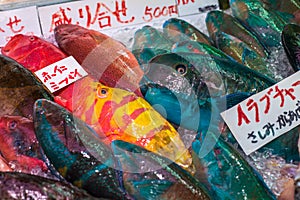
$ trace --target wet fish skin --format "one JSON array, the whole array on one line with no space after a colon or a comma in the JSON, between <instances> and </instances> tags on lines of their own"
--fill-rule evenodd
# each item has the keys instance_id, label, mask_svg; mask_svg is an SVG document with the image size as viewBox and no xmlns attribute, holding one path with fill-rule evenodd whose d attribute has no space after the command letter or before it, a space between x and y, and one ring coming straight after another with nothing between
<instances>
[{"instance_id":1,"label":"wet fish skin","mask_svg":"<svg viewBox=\"0 0 300 200\"><path fill-rule=\"evenodd\" d=\"M211 39L205 34L196 28L196 27L184 20L176 18L171 18L167 20L166 20L163 25L163 31L167 38L168 38L174 42L188 41L193 40L191 41L195 41L209 45L213 44L212 43Z\"/></svg>"},{"instance_id":2,"label":"wet fish skin","mask_svg":"<svg viewBox=\"0 0 300 200\"><path fill-rule=\"evenodd\" d=\"M208 184L216 193L216 199L276 199L275 195L270 191L256 171L254 171L251 167L237 151L223 140L222 137L216 138L215 133L209 132L200 136L194 142L192 146L194 152L193 157L194 159L198 160L196 169L204 168L205 169L200 171L205 171L208 178ZM201 148L205 141L211 143L207 146L212 148L207 153L202 153ZM209 133L212 140L206 140L206 137ZM196 175L197 176L201 177L204 175Z\"/></svg>"},{"instance_id":3,"label":"wet fish skin","mask_svg":"<svg viewBox=\"0 0 300 200\"><path fill-rule=\"evenodd\" d=\"M147 64L150 59L157 55L164 53L170 52L173 44L170 40L163 35L163 33L151 26L148 25L144 26L135 32L134 37L134 41L132 47L132 53L134 54L143 70L145 70L143 66Z\"/></svg>"},{"instance_id":4,"label":"wet fish skin","mask_svg":"<svg viewBox=\"0 0 300 200\"><path fill-rule=\"evenodd\" d=\"M38 79L27 69L12 59L3 55L0 55L0 101L2 105L0 108L1 115L9 115L22 116L27 118L32 119L33 108L34 102L38 99L43 98L52 100L53 97Z\"/></svg>"},{"instance_id":5,"label":"wet fish skin","mask_svg":"<svg viewBox=\"0 0 300 200\"><path fill-rule=\"evenodd\" d=\"M182 200L193 199L205 200L212 199L211 193L202 183L195 179L188 173L179 166L166 158L162 157L143 148L133 144L119 140L112 141L112 148L119 162L124 173L124 184L135 198L143 200L150 199L160 199L165 200L178 199ZM135 173L129 173L131 172L137 172Z\"/></svg>"},{"instance_id":6,"label":"wet fish skin","mask_svg":"<svg viewBox=\"0 0 300 200\"><path fill-rule=\"evenodd\" d=\"M66 54L74 57L82 66L86 70L90 76L108 86L113 87L117 87L134 92L138 95L141 96L139 89L139 82L142 78L143 72L138 63L134 55L124 45L110 37L97 31L87 29L78 25L67 24L63 24L56 27L54 31L55 39L59 46Z\"/></svg>"},{"instance_id":7,"label":"wet fish skin","mask_svg":"<svg viewBox=\"0 0 300 200\"><path fill-rule=\"evenodd\" d=\"M108 151L106 145L96 138L92 129L83 122L73 117L73 114L65 110L64 108L53 102L42 99L36 101L34 116L34 121L37 139L41 145L46 156L57 171L69 182L80 188L84 189L93 196L116 199L132 199L122 187L122 181L121 172L114 167L114 161L109 150Z\"/></svg>"},{"instance_id":8,"label":"wet fish skin","mask_svg":"<svg viewBox=\"0 0 300 200\"><path fill-rule=\"evenodd\" d=\"M99 199L89 195L84 191L77 188L69 184L57 181L58 180L49 179L39 176L32 175L24 173L16 172L0 172L0 181L1 185L0 190L0 194L2 199L30 199L34 200L47 199L59 200L72 199L94 200Z\"/></svg>"},{"instance_id":9,"label":"wet fish skin","mask_svg":"<svg viewBox=\"0 0 300 200\"><path fill-rule=\"evenodd\" d=\"M300 71L300 26L295 24L287 24L284 28L282 32L281 37L282 42L285 52L286 53L290 63L296 73L299 69Z\"/></svg>"},{"instance_id":10,"label":"wet fish skin","mask_svg":"<svg viewBox=\"0 0 300 200\"><path fill-rule=\"evenodd\" d=\"M217 42L216 38L217 34L218 34L223 32L234 37L235 37L244 42L254 51L263 58L266 58L269 54L269 49L260 41L255 33L251 28L251 26L249 27L242 24L237 18L225 13L225 12L217 10L213 10L215 11L210 11L206 16L206 26L210 37L211 37L215 45Z\"/></svg>"}]
</instances>

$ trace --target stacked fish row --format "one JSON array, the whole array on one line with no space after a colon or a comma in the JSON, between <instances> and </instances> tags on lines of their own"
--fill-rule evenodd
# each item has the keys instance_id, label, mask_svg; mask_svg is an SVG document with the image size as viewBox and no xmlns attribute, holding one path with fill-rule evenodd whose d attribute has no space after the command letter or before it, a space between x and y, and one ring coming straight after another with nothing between
<instances>
[{"instance_id":1,"label":"stacked fish row","mask_svg":"<svg viewBox=\"0 0 300 200\"><path fill-rule=\"evenodd\" d=\"M218 10L209 12L206 19L209 36L207 36L183 20L171 19L165 22L162 32L147 25L135 33L132 52L117 41L99 32L70 24L60 25L55 28L55 37L58 47L35 36L15 35L2 50L0 60L0 98L2 103L1 112L0 146L2 166L1 171L15 171L13 172L1 172L1 197L8 199L93 199L101 198L114 199L276 199L277 194L266 184L261 173L251 166L247 161L230 132L221 130L222 123L219 113L252 95L271 86L284 77L266 67L271 51L283 45L294 71L299 70L299 28L296 13L300 6L290 1L288 10L283 6L273 8L274 3L262 2L257 1L231 1L234 17ZM43 85L32 73L70 55L73 56L90 75L52 94ZM298 142L299 132L295 129L270 143L260 151L271 149L273 154L291 162L285 166L284 173L292 172L292 184L278 193L288 193L293 197L298 195L299 186L293 184L297 179L295 166L299 161ZM283 25L277 29L272 26L279 24L279 18Z\"/></svg>"}]
</instances>

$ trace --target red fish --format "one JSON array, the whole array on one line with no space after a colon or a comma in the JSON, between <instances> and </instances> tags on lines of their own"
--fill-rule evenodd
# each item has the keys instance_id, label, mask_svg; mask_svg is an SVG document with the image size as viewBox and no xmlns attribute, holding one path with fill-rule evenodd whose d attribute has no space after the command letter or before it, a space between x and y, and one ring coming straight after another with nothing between
<instances>
[{"instance_id":1,"label":"red fish","mask_svg":"<svg viewBox=\"0 0 300 200\"><path fill-rule=\"evenodd\" d=\"M38 141L37 141L34 130L33 121L21 116L6 116L8 115L0 117L0 150L1 154L6 161L11 165L14 170L25 172L30 172L34 169L40 169L46 172L48 169L46 165L39 157L40 157Z\"/></svg>"},{"instance_id":2,"label":"red fish","mask_svg":"<svg viewBox=\"0 0 300 200\"><path fill-rule=\"evenodd\" d=\"M139 83L143 76L143 72L138 63L134 55L121 43L104 34L101 33L94 30L90 30L77 25L67 24L63 24L55 27L55 39L61 49L69 55L72 55L94 79L101 82L105 85L111 87L116 87L135 92L137 95L142 96L139 87Z\"/></svg>"}]
</instances>

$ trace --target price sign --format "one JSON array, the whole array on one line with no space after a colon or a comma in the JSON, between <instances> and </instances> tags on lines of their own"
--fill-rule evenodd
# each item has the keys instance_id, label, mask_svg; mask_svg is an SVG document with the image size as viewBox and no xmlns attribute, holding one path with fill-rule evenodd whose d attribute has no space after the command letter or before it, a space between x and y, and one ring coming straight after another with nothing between
<instances>
[{"instance_id":1,"label":"price sign","mask_svg":"<svg viewBox=\"0 0 300 200\"><path fill-rule=\"evenodd\" d=\"M20 9L11 10L5 11L0 12L0 46L4 46L11 37L17 34L30 34L34 35L41 36L41 31L38 18L37 10L35 6L31 7L28 7Z\"/></svg>"},{"instance_id":2,"label":"price sign","mask_svg":"<svg viewBox=\"0 0 300 200\"><path fill-rule=\"evenodd\" d=\"M76 24L91 29L99 30L111 28L115 28L142 23L149 22L160 19L167 19L171 17L177 17L178 13L176 4L174 0L157 1L141 0L138 1L134 0L104 0L100 1L89 0L85 1L80 1L49 6L38 8L41 24L44 36L46 37L52 34L55 27L60 24Z\"/></svg>"},{"instance_id":3,"label":"price sign","mask_svg":"<svg viewBox=\"0 0 300 200\"><path fill-rule=\"evenodd\" d=\"M300 124L300 71L285 79L273 86L251 97L232 108L220 114L221 115L246 154L248 155L274 139L287 132Z\"/></svg>"},{"instance_id":4,"label":"price sign","mask_svg":"<svg viewBox=\"0 0 300 200\"><path fill-rule=\"evenodd\" d=\"M59 90L64 87L88 75L87 73L78 63L72 56L71 56L61 60L35 72L36 75L52 93Z\"/></svg>"},{"instance_id":5,"label":"price sign","mask_svg":"<svg viewBox=\"0 0 300 200\"><path fill-rule=\"evenodd\" d=\"M218 0L176 0L177 2L179 15L180 17L189 15L202 13L210 11L210 10L214 10L218 8Z\"/></svg>"}]
</instances>

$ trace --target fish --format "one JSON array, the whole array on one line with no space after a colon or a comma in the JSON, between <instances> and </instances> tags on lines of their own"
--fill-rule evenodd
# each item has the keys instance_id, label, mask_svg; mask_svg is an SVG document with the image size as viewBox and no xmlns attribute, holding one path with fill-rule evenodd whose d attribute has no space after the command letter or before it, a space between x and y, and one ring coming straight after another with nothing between
<instances>
[{"instance_id":1,"label":"fish","mask_svg":"<svg viewBox=\"0 0 300 200\"><path fill-rule=\"evenodd\" d=\"M144 72L144 65L147 65L149 60L155 56L161 54L170 52L173 44L174 43L164 36L162 32L161 32L157 29L151 26L147 25L136 31L134 35L132 49L132 53L134 54Z\"/></svg>"},{"instance_id":2,"label":"fish","mask_svg":"<svg viewBox=\"0 0 300 200\"><path fill-rule=\"evenodd\" d=\"M276 79L276 75L274 71L269 68L267 64L267 60L263 58L259 55L244 42L233 36L227 34L223 32L219 33L217 33L216 40L216 47L233 58L238 62L269 77L273 79Z\"/></svg>"},{"instance_id":3,"label":"fish","mask_svg":"<svg viewBox=\"0 0 300 200\"><path fill-rule=\"evenodd\" d=\"M167 38L168 38L174 42L189 41L191 40L210 45L212 44L211 38L196 28L196 27L184 20L176 18L171 18L167 20L166 20L163 25L163 31Z\"/></svg>"},{"instance_id":4,"label":"fish","mask_svg":"<svg viewBox=\"0 0 300 200\"><path fill-rule=\"evenodd\" d=\"M17 172L0 172L0 181L1 185L0 189L1 199L30 199L34 200L47 199L53 199L60 200L73 199L94 200L99 199L87 194L84 190L78 189L78 188L67 183L62 182L52 179L45 178L40 176L29 174Z\"/></svg>"},{"instance_id":5,"label":"fish","mask_svg":"<svg viewBox=\"0 0 300 200\"><path fill-rule=\"evenodd\" d=\"M295 185L294 183L295 189L295 196L294 194L295 199L299 199L300 197L300 165L297 171L297 173L295 177Z\"/></svg>"},{"instance_id":6,"label":"fish","mask_svg":"<svg viewBox=\"0 0 300 200\"><path fill-rule=\"evenodd\" d=\"M43 99L40 99L36 101L34 108L34 123L36 136L42 148L46 158L48 159L55 170L68 182L78 187L87 191L90 195L101 198L116 199L133 199L123 187L122 172L116 168L113 156L111 151L106 144L97 139L96 134L93 129L64 108L51 101Z\"/></svg>"},{"instance_id":7,"label":"fish","mask_svg":"<svg viewBox=\"0 0 300 200\"><path fill-rule=\"evenodd\" d=\"M118 41L98 31L87 29L79 25L65 24L57 25L54 31L55 39L58 45L66 54L74 57L90 76L106 85L110 87L117 87L134 92L138 95L141 96L139 88L139 83L143 76L143 71L140 67L138 61L128 48Z\"/></svg>"},{"instance_id":8,"label":"fish","mask_svg":"<svg viewBox=\"0 0 300 200\"><path fill-rule=\"evenodd\" d=\"M184 42L179 42L175 43L172 47L172 52L175 53L179 52L193 53L206 54L211 55L222 58L227 59L234 61L236 61L233 57L221 50L211 45L209 45L202 43L194 41L182 41Z\"/></svg>"},{"instance_id":9,"label":"fish","mask_svg":"<svg viewBox=\"0 0 300 200\"><path fill-rule=\"evenodd\" d=\"M259 0L250 0L252 1L244 0L230 0L230 6L232 10L232 15L237 18L246 26L251 28L256 34L260 40L269 50L273 48L278 48L281 46L281 42L280 35L286 23L280 16L271 10L266 9L263 5Z\"/></svg>"},{"instance_id":10,"label":"fish","mask_svg":"<svg viewBox=\"0 0 300 200\"><path fill-rule=\"evenodd\" d=\"M224 96L217 98L208 98L206 103L197 99L197 97L193 96L186 99L185 95L178 93L174 93L169 89L165 87L161 86L157 84L145 84L141 89L142 92L146 101L151 105L165 118L170 122L178 126L182 127L186 129L193 130L199 132L207 132L210 126L216 125L214 126L218 127L221 120L219 113L223 111L232 107L242 101L248 98L252 95L251 93L241 92ZM212 123L212 118L218 119L220 121L215 124ZM215 113L218 115L215 116L211 113Z\"/></svg>"},{"instance_id":11,"label":"fish","mask_svg":"<svg viewBox=\"0 0 300 200\"><path fill-rule=\"evenodd\" d=\"M1 105L0 110L1 116L6 115L21 116L32 120L33 107L34 103L37 99L43 98L53 100L53 96L45 87L39 79L35 77L33 73L18 63L14 60L4 55L0 55L0 99Z\"/></svg>"},{"instance_id":12,"label":"fish","mask_svg":"<svg viewBox=\"0 0 300 200\"><path fill-rule=\"evenodd\" d=\"M192 53L176 53L164 54L157 56L150 61L148 65L148 69L145 75L149 80L149 82L156 83L162 86L169 88L172 92L185 94L187 99L194 95L199 99L201 99L205 102L207 98L214 97L219 97L223 95L232 94L238 92L256 93L265 89L275 84L277 82L262 74L236 62L230 60L212 56ZM193 87L193 91L189 89Z\"/></svg>"},{"instance_id":13,"label":"fish","mask_svg":"<svg viewBox=\"0 0 300 200\"><path fill-rule=\"evenodd\" d=\"M254 51L260 56L263 58L267 58L270 53L266 46L259 39L251 28L247 27L244 25L235 17L222 11L217 10L213 10L208 12L205 20L207 29L210 37L214 42L215 46L217 43L217 38L216 38L218 34L223 32L227 34L237 38L245 43Z\"/></svg>"},{"instance_id":14,"label":"fish","mask_svg":"<svg viewBox=\"0 0 300 200\"><path fill-rule=\"evenodd\" d=\"M1 154L6 161L10 164L14 171L20 171L26 173L35 173L36 170L40 170L44 172L48 172L48 168L42 159L40 152L40 147L37 140L35 136L33 121L27 118L19 116L11 116L5 115L0 117L0 150Z\"/></svg>"},{"instance_id":15,"label":"fish","mask_svg":"<svg viewBox=\"0 0 300 200\"><path fill-rule=\"evenodd\" d=\"M150 199L173 200L179 200L195 199L204 200L213 199L212 193L203 184L188 173L175 163L164 157L162 157L139 146L119 140L112 141L112 149L123 172L124 181L124 185L127 190L130 191L134 198L142 200Z\"/></svg>"},{"instance_id":16,"label":"fish","mask_svg":"<svg viewBox=\"0 0 300 200\"><path fill-rule=\"evenodd\" d=\"M69 109L74 115L82 120L93 128L98 133L100 138L108 144L112 141L117 139L129 142L142 146L148 150L169 158L177 163L185 169L193 171L193 166L191 160L191 156L180 137L173 126L157 112L153 109L147 101L131 92L122 89L109 87L95 81L84 79L81 83L74 88L74 96L72 100L73 108Z\"/></svg>"},{"instance_id":17,"label":"fish","mask_svg":"<svg viewBox=\"0 0 300 200\"><path fill-rule=\"evenodd\" d=\"M296 73L299 69L300 71L300 26L295 24L287 24L284 28L281 35L282 44L284 48L284 50L293 69Z\"/></svg>"},{"instance_id":18,"label":"fish","mask_svg":"<svg viewBox=\"0 0 300 200\"><path fill-rule=\"evenodd\" d=\"M204 168L201 173L205 172L208 179L208 186L210 186L215 193L215 199L276 199L276 197L266 185L260 176L237 151L222 139L222 137L217 137L218 134L214 132L208 132L204 134L200 133L192 145L193 153L193 158L195 160L196 169ZM201 179L203 175L195 173L195 177ZM208 143L205 149L201 149L204 143Z\"/></svg>"},{"instance_id":19,"label":"fish","mask_svg":"<svg viewBox=\"0 0 300 200\"><path fill-rule=\"evenodd\" d=\"M28 69L32 72L35 72L47 66L63 59L68 56L63 52L55 45L35 35L31 35L17 34L10 39L5 45L5 46L0 49L2 54L15 60L20 64Z\"/></svg>"}]
</instances>

